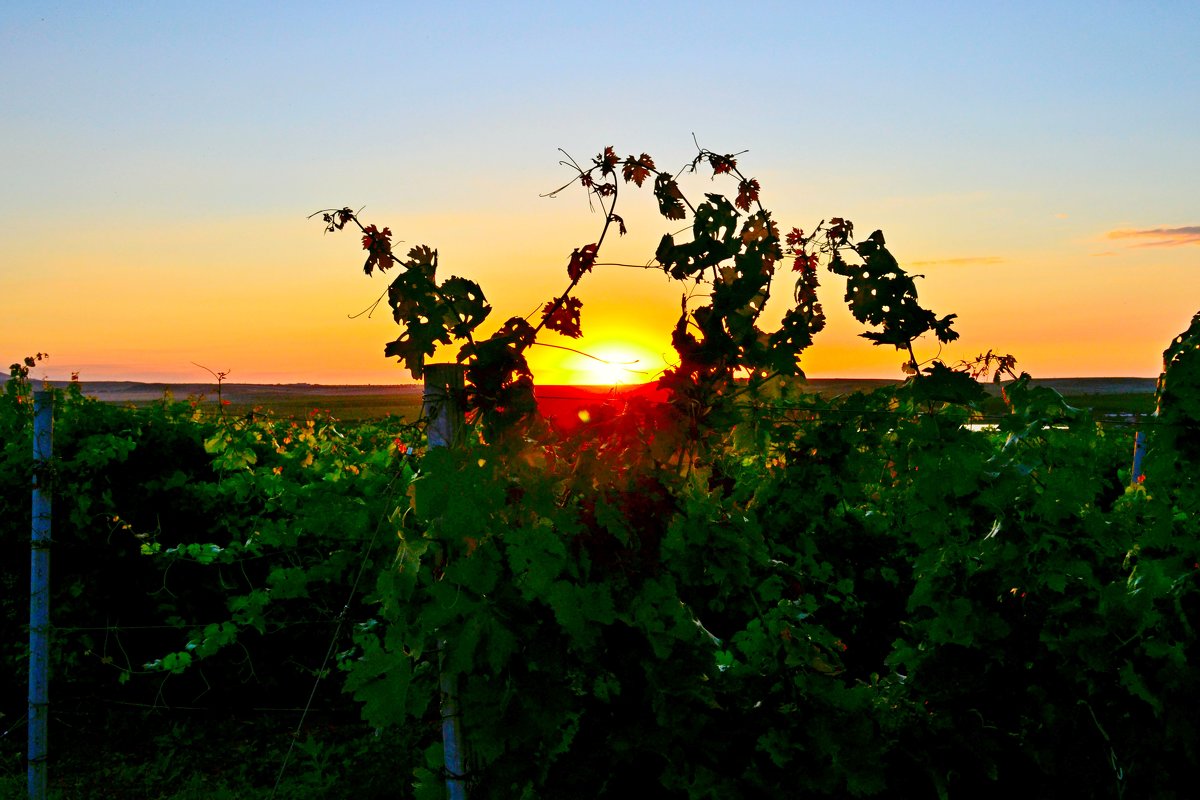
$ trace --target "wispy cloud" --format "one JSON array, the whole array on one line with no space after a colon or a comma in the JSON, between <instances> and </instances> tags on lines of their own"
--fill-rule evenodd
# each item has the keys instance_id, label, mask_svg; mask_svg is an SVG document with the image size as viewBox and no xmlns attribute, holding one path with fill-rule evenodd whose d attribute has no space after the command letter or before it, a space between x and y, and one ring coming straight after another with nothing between
<instances>
[{"instance_id":1,"label":"wispy cloud","mask_svg":"<svg viewBox=\"0 0 1200 800\"><path fill-rule=\"evenodd\" d=\"M1003 263L1005 259L997 256L976 256L974 257L963 257L917 261L913 262L908 262L908 266L916 267L937 266L961 266L990 265Z\"/></svg>"},{"instance_id":2,"label":"wispy cloud","mask_svg":"<svg viewBox=\"0 0 1200 800\"><path fill-rule=\"evenodd\" d=\"M1132 245L1138 247L1170 247L1200 244L1200 225L1195 225L1171 228L1159 228L1135 230L1118 230L1110 231L1107 235L1107 239L1131 239L1138 240Z\"/></svg>"}]
</instances>

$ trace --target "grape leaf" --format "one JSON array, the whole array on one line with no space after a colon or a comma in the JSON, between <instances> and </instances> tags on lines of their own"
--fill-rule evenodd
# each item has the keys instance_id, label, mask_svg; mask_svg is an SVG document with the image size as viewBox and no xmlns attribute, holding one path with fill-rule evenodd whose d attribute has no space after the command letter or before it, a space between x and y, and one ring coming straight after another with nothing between
<instances>
[{"instance_id":1,"label":"grape leaf","mask_svg":"<svg viewBox=\"0 0 1200 800\"><path fill-rule=\"evenodd\" d=\"M745 211L749 211L752 203L756 203L759 199L760 183L755 179L751 179L740 181L738 189L738 193L735 203L737 207Z\"/></svg>"},{"instance_id":2,"label":"grape leaf","mask_svg":"<svg viewBox=\"0 0 1200 800\"><path fill-rule=\"evenodd\" d=\"M596 258L598 250L598 244L592 243L576 249L572 253L568 267L568 276L572 282L577 282L584 273L591 270Z\"/></svg>"},{"instance_id":3,"label":"grape leaf","mask_svg":"<svg viewBox=\"0 0 1200 800\"><path fill-rule=\"evenodd\" d=\"M613 147L607 146L602 153L596 157L595 162L600 168L602 175L608 175L615 174L615 167L619 160L618 156L616 155Z\"/></svg>"},{"instance_id":4,"label":"grape leaf","mask_svg":"<svg viewBox=\"0 0 1200 800\"><path fill-rule=\"evenodd\" d=\"M567 297L560 302L552 301L546 304L542 312L544 325L547 328L572 338L580 338L582 334L580 326L580 313L582 302L576 298Z\"/></svg>"},{"instance_id":5,"label":"grape leaf","mask_svg":"<svg viewBox=\"0 0 1200 800\"><path fill-rule=\"evenodd\" d=\"M709 160L712 167L714 176L726 173L731 173L736 167L737 161L730 155L725 155L709 154Z\"/></svg>"},{"instance_id":6,"label":"grape leaf","mask_svg":"<svg viewBox=\"0 0 1200 800\"><path fill-rule=\"evenodd\" d=\"M952 369L939 361L934 361L931 366L924 369L926 376L912 383L914 401L922 403L938 402L967 405L982 402L987 396L986 390L967 372Z\"/></svg>"},{"instance_id":7,"label":"grape leaf","mask_svg":"<svg viewBox=\"0 0 1200 800\"><path fill-rule=\"evenodd\" d=\"M477 328L491 313L492 307L487 303L480 286L475 282L464 278L452 276L441 285L440 289L445 309L445 321L451 333L456 337L464 337Z\"/></svg>"},{"instance_id":8,"label":"grape leaf","mask_svg":"<svg viewBox=\"0 0 1200 800\"><path fill-rule=\"evenodd\" d=\"M836 251L829 265L830 270L847 278L846 301L855 318L872 326L881 326L882 330L859 334L877 345L889 344L901 350L926 332L933 331L941 342L950 342L959 336L951 327L955 314L939 319L933 312L919 305L914 278L902 269L886 247L882 231L875 231L865 241L851 247L865 262L861 265L849 265ZM836 217L828 234L832 238L848 237L853 225Z\"/></svg>"},{"instance_id":9,"label":"grape leaf","mask_svg":"<svg viewBox=\"0 0 1200 800\"><path fill-rule=\"evenodd\" d=\"M672 176L668 173L662 172L656 177L654 191L659 204L660 212L665 218L673 220L681 220L685 218L684 206L682 202L682 194Z\"/></svg>"},{"instance_id":10,"label":"grape leaf","mask_svg":"<svg viewBox=\"0 0 1200 800\"><path fill-rule=\"evenodd\" d=\"M390 228L386 227L381 231L373 224L366 226L363 230L362 245L369 254L364 266L364 273L370 276L376 267L381 271L385 271L392 266L391 235Z\"/></svg>"},{"instance_id":11,"label":"grape leaf","mask_svg":"<svg viewBox=\"0 0 1200 800\"><path fill-rule=\"evenodd\" d=\"M402 265L404 269L389 286L387 296L395 321L406 328L399 338L385 345L385 356L399 358L411 372L414 379L421 379L424 356L433 355L437 343L451 343L451 334L444 321L455 313L440 300L435 280L438 253L425 246L411 248L406 261Z\"/></svg>"},{"instance_id":12,"label":"grape leaf","mask_svg":"<svg viewBox=\"0 0 1200 800\"><path fill-rule=\"evenodd\" d=\"M623 164L622 173L626 182L632 181L640 188L646 179L655 168L654 162L650 156L643 152L639 158L635 160L632 155L627 158Z\"/></svg>"},{"instance_id":13,"label":"grape leaf","mask_svg":"<svg viewBox=\"0 0 1200 800\"><path fill-rule=\"evenodd\" d=\"M853 223L842 218L835 217L830 220L830 226L827 230L827 237L831 242L846 243L853 233Z\"/></svg>"},{"instance_id":14,"label":"grape leaf","mask_svg":"<svg viewBox=\"0 0 1200 800\"><path fill-rule=\"evenodd\" d=\"M736 222L738 215L726 198L716 194L708 194L707 201L697 207L693 223L693 241L676 245L671 234L664 234L654 256L664 270L677 280L694 275L731 257L738 252L741 243L736 237Z\"/></svg>"}]
</instances>

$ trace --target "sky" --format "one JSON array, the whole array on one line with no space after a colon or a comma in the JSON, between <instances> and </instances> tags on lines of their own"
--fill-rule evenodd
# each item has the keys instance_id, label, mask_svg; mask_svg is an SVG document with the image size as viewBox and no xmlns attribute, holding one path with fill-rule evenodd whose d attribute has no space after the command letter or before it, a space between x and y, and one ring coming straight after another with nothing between
<instances>
[{"instance_id":1,"label":"sky","mask_svg":"<svg viewBox=\"0 0 1200 800\"><path fill-rule=\"evenodd\" d=\"M1200 308L1200 57L1200 5L1194 2L622 3L8 3L0 23L0 360L47 352L39 374L58 379L203 382L222 371L230 382L402 383L412 378L382 350L400 332L386 307L357 317L386 289L386 278L364 276L358 235L325 234L313 211L348 206L394 234L397 250L424 243L439 250L439 277L464 276L481 284L497 322L536 310L564 289L571 250L596 240L603 222L580 190L543 197L572 177L562 153L583 161L610 145L621 155L647 153L668 170L690 162L699 146L740 155L739 168L762 183L761 199L784 231L838 216L852 220L860 236L881 228L899 263L920 276L920 301L940 315L956 312L960 341L942 348L931 338L917 342L917 356L953 364L989 350L1013 354L1034 377L1155 376L1165 348ZM551 346L533 349L535 379L547 384L648 380L671 361L670 335L681 294L661 271L599 266L578 287L585 339L543 339L626 364L596 372L595 361ZM825 272L821 297L830 324L802 358L809 377L902 377L900 352L871 346L844 307L841 279ZM599 261L646 265L663 233L674 232L645 191L621 193L628 236L605 245ZM737 188L695 175L681 184L690 197ZM788 275L780 273L774 298L789 297Z\"/></svg>"}]
</instances>

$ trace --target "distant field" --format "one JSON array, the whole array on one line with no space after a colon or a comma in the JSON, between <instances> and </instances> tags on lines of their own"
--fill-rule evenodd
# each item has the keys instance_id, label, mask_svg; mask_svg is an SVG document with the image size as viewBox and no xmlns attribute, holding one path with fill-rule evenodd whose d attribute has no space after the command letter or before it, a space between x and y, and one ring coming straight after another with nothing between
<instances>
[{"instance_id":1,"label":"distant field","mask_svg":"<svg viewBox=\"0 0 1200 800\"><path fill-rule=\"evenodd\" d=\"M1057 390L1072 406L1090 409L1098 419L1123 419L1152 414L1155 409L1155 393L1157 378L1082 378L1078 379L1053 379L1032 381L1035 386L1045 386ZM986 404L984 410L988 413L1001 413L1003 409L999 387L989 383L986 388L995 399Z\"/></svg>"},{"instance_id":2,"label":"distant field","mask_svg":"<svg viewBox=\"0 0 1200 800\"><path fill-rule=\"evenodd\" d=\"M380 419L391 415L414 421L420 414L422 387L418 385L390 385L240 384L223 384L220 394L228 413L244 414L254 409L268 410L279 416L303 418L316 411L346 420ZM1153 413L1155 378L1082 378L1035 380L1034 384L1055 389L1073 406L1091 409L1100 418L1120 418ZM84 393L106 402L140 405L161 401L168 394L178 400L195 399L201 409L215 412L220 408L216 384L175 384L124 382L84 382ZM545 386L538 389L539 400L551 410L561 412L567 405L601 401L607 396L619 397L653 391L650 387ZM807 382L813 391L827 397L885 386L897 382L880 379L815 379ZM1003 413L997 385L984 384L993 399L984 405L987 413ZM64 382L51 382L51 386L64 387Z\"/></svg>"},{"instance_id":3,"label":"distant field","mask_svg":"<svg viewBox=\"0 0 1200 800\"><path fill-rule=\"evenodd\" d=\"M347 420L379 419L392 415L414 420L420 415L422 387L418 385L378 385L242 384L230 383L222 385L219 397L226 402L226 413L244 414L252 410L270 411L278 416L304 418L316 412ZM166 395L178 400L194 400L202 410L216 412L221 406L216 384L179 384L120 382L83 382L84 393L105 402L142 406L161 401ZM61 382L51 382L56 387L66 386Z\"/></svg>"}]
</instances>

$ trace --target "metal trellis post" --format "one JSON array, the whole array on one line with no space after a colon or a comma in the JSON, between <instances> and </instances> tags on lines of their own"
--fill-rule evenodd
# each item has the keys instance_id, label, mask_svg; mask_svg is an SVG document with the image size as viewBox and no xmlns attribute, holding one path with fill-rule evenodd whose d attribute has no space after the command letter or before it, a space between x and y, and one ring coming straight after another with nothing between
<instances>
[{"instance_id":1,"label":"metal trellis post","mask_svg":"<svg viewBox=\"0 0 1200 800\"><path fill-rule=\"evenodd\" d=\"M1142 463L1144 455L1146 451L1146 434L1144 430L1140 430L1135 433L1133 460L1131 471L1131 485L1136 486L1142 474Z\"/></svg>"},{"instance_id":2,"label":"metal trellis post","mask_svg":"<svg viewBox=\"0 0 1200 800\"><path fill-rule=\"evenodd\" d=\"M49 620L49 547L51 539L51 497L47 467L52 454L53 396L48 392L34 392L34 433L33 444L34 478L32 498L31 574L30 587L30 651L28 685L28 797L32 800L44 800L47 794L48 648Z\"/></svg>"}]
</instances>

